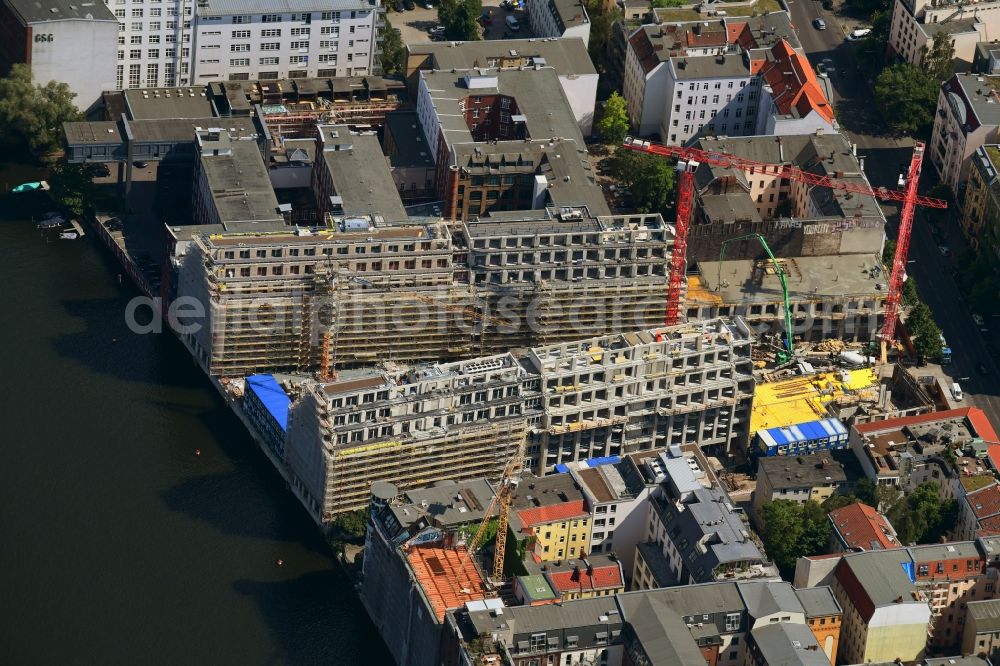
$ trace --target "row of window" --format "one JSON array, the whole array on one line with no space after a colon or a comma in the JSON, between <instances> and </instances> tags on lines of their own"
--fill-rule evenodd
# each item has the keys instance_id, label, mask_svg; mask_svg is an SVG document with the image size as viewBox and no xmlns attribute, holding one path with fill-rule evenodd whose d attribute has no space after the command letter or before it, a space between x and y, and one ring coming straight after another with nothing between
<instances>
[{"instance_id":1,"label":"row of window","mask_svg":"<svg viewBox=\"0 0 1000 666\"><path fill-rule=\"evenodd\" d=\"M320 13L319 20L325 21L338 20L342 20L342 14L347 12L333 11ZM311 23L313 17L312 13L304 13L300 14L294 13L288 16L288 21L302 21L306 23ZM260 19L262 23L278 23L284 21L283 14L263 14ZM232 17L231 24L247 24L252 22L253 18L251 15L237 15ZM350 11L350 19L366 18L370 12L364 11Z\"/></svg>"}]
</instances>

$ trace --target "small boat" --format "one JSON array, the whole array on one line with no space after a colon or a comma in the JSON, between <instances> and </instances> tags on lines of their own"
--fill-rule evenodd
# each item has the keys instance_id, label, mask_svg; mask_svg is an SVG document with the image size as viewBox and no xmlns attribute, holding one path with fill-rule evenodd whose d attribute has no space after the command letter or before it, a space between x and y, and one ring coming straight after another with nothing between
<instances>
[{"instance_id":1,"label":"small boat","mask_svg":"<svg viewBox=\"0 0 1000 666\"><path fill-rule=\"evenodd\" d=\"M20 184L12 188L11 193L24 193L38 191L47 191L51 188L45 180L41 181L29 182Z\"/></svg>"},{"instance_id":2,"label":"small boat","mask_svg":"<svg viewBox=\"0 0 1000 666\"><path fill-rule=\"evenodd\" d=\"M40 221L36 225L38 229L50 229L64 226L66 224L66 220L60 216L55 216L53 217L45 218Z\"/></svg>"},{"instance_id":3,"label":"small boat","mask_svg":"<svg viewBox=\"0 0 1000 666\"><path fill-rule=\"evenodd\" d=\"M65 240L74 240L80 237L75 231L67 231L59 234L59 238Z\"/></svg>"}]
</instances>

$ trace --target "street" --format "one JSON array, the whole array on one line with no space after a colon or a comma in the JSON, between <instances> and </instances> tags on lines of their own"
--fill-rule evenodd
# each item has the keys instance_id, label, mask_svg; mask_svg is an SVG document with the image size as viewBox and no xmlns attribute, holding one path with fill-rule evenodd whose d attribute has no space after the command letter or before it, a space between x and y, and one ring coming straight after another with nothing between
<instances>
[{"instance_id":1,"label":"street","mask_svg":"<svg viewBox=\"0 0 1000 666\"><path fill-rule=\"evenodd\" d=\"M791 16L806 54L813 66L821 62L827 66L832 87L836 115L842 130L857 146L859 156L864 158L864 170L872 185L896 188L902 165L909 163L913 141L909 138L895 139L884 132L884 122L876 110L870 87L858 70L854 53L855 44L845 39L845 35L860 24L839 14L840 3L831 11L822 10L819 0L787 0ZM1000 394L997 383L1000 373L958 287L950 274L953 264L940 253L929 225L918 210L914 223L907 271L916 281L920 295L930 308L953 352L953 363L942 367L944 373L961 384L964 394L964 405L980 407L995 425L1000 426ZM929 159L925 159L923 169L925 181L936 182L936 174ZM897 206L882 205L890 224L899 223ZM816 18L823 18L827 25L827 30L816 30L811 22ZM981 363L988 372L985 376L978 370Z\"/></svg>"}]
</instances>

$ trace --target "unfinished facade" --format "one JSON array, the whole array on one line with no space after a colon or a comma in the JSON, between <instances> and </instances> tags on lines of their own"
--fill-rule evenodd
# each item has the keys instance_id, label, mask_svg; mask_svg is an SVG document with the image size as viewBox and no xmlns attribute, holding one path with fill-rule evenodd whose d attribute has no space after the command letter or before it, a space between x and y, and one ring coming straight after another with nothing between
<instances>
[{"instance_id":1,"label":"unfinished facade","mask_svg":"<svg viewBox=\"0 0 1000 666\"><path fill-rule=\"evenodd\" d=\"M548 471L558 464L585 458L627 454L649 449L692 443L719 453L728 453L732 444L745 436L753 390L750 332L741 321L712 320L655 331L629 333L532 349L526 359L540 378L542 416L531 431L527 452L532 468Z\"/></svg>"},{"instance_id":2,"label":"unfinished facade","mask_svg":"<svg viewBox=\"0 0 1000 666\"><path fill-rule=\"evenodd\" d=\"M521 366L511 353L472 360L429 366L408 371L390 369L358 371L327 383L310 383L291 409L286 460L294 476L293 489L318 522L325 523L337 514L366 506L372 481L390 481L401 489L420 488L441 480L498 479L525 436L527 407L537 389L538 379Z\"/></svg>"}]
</instances>

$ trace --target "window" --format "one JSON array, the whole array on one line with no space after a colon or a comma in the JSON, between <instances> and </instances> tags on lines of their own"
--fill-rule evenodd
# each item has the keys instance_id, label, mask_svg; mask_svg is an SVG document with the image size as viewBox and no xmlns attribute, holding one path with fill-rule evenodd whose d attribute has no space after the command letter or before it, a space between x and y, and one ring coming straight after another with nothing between
<instances>
[{"instance_id":1,"label":"window","mask_svg":"<svg viewBox=\"0 0 1000 666\"><path fill-rule=\"evenodd\" d=\"M143 16L143 9L141 8L134 8L136 9L132 9L131 14L132 18L142 18Z\"/></svg>"},{"instance_id":2,"label":"window","mask_svg":"<svg viewBox=\"0 0 1000 666\"><path fill-rule=\"evenodd\" d=\"M251 30L233 30L231 36L234 39L249 39L251 36Z\"/></svg>"},{"instance_id":3,"label":"window","mask_svg":"<svg viewBox=\"0 0 1000 666\"><path fill-rule=\"evenodd\" d=\"M161 28L161 23L158 21L153 21L155 22L150 22L148 27L150 31L159 31Z\"/></svg>"},{"instance_id":4,"label":"window","mask_svg":"<svg viewBox=\"0 0 1000 666\"><path fill-rule=\"evenodd\" d=\"M306 36L310 35L310 28L306 27L301 27L297 28L292 28L290 31L291 36L295 37L296 36Z\"/></svg>"},{"instance_id":5,"label":"window","mask_svg":"<svg viewBox=\"0 0 1000 666\"><path fill-rule=\"evenodd\" d=\"M280 14L266 14L262 16L261 21L262 23L277 22L281 22L282 19Z\"/></svg>"},{"instance_id":6,"label":"window","mask_svg":"<svg viewBox=\"0 0 1000 666\"><path fill-rule=\"evenodd\" d=\"M337 54L320 54L318 57L318 61L321 63L337 63Z\"/></svg>"},{"instance_id":7,"label":"window","mask_svg":"<svg viewBox=\"0 0 1000 666\"><path fill-rule=\"evenodd\" d=\"M327 26L325 27L321 27L321 35L339 35L339 26Z\"/></svg>"},{"instance_id":8,"label":"window","mask_svg":"<svg viewBox=\"0 0 1000 666\"><path fill-rule=\"evenodd\" d=\"M294 41L290 43L290 49L308 49L309 45L309 41Z\"/></svg>"},{"instance_id":9,"label":"window","mask_svg":"<svg viewBox=\"0 0 1000 666\"><path fill-rule=\"evenodd\" d=\"M131 25L131 29L134 31L141 31L143 30L143 26L142 22L133 22Z\"/></svg>"},{"instance_id":10,"label":"window","mask_svg":"<svg viewBox=\"0 0 1000 666\"><path fill-rule=\"evenodd\" d=\"M246 24L250 23L250 16L246 15L238 15L232 17L232 24ZM168 15L176 15L176 8L168 8Z\"/></svg>"},{"instance_id":11,"label":"window","mask_svg":"<svg viewBox=\"0 0 1000 666\"><path fill-rule=\"evenodd\" d=\"M129 52L129 59L141 59L142 55L142 49L131 49Z\"/></svg>"},{"instance_id":12,"label":"window","mask_svg":"<svg viewBox=\"0 0 1000 666\"><path fill-rule=\"evenodd\" d=\"M289 56L289 64L303 64L308 62L308 56Z\"/></svg>"},{"instance_id":13,"label":"window","mask_svg":"<svg viewBox=\"0 0 1000 666\"><path fill-rule=\"evenodd\" d=\"M260 50L264 51L271 50L275 50L275 51L280 49L280 43L276 42L266 42L260 44Z\"/></svg>"},{"instance_id":14,"label":"window","mask_svg":"<svg viewBox=\"0 0 1000 666\"><path fill-rule=\"evenodd\" d=\"M235 67L250 67L250 58L238 58L236 59L230 59L230 66Z\"/></svg>"},{"instance_id":15,"label":"window","mask_svg":"<svg viewBox=\"0 0 1000 666\"><path fill-rule=\"evenodd\" d=\"M281 29L261 29L261 37L281 37Z\"/></svg>"},{"instance_id":16,"label":"window","mask_svg":"<svg viewBox=\"0 0 1000 666\"><path fill-rule=\"evenodd\" d=\"M738 631L740 627L741 621L741 613L730 613L726 615L725 624L726 631Z\"/></svg>"},{"instance_id":17,"label":"window","mask_svg":"<svg viewBox=\"0 0 1000 666\"><path fill-rule=\"evenodd\" d=\"M280 57L263 57L259 59L259 65L279 65Z\"/></svg>"},{"instance_id":18,"label":"window","mask_svg":"<svg viewBox=\"0 0 1000 666\"><path fill-rule=\"evenodd\" d=\"M329 49L333 48L333 49L337 48L338 43L335 41L319 41L319 49Z\"/></svg>"},{"instance_id":19,"label":"window","mask_svg":"<svg viewBox=\"0 0 1000 666\"><path fill-rule=\"evenodd\" d=\"M150 11L150 16L153 17L160 17L162 14L162 10L159 8L152 8Z\"/></svg>"},{"instance_id":20,"label":"window","mask_svg":"<svg viewBox=\"0 0 1000 666\"><path fill-rule=\"evenodd\" d=\"M250 44L231 44L231 52L250 52Z\"/></svg>"},{"instance_id":21,"label":"window","mask_svg":"<svg viewBox=\"0 0 1000 666\"><path fill-rule=\"evenodd\" d=\"M149 49L147 53L149 59L158 59L159 57L159 49Z\"/></svg>"},{"instance_id":22,"label":"window","mask_svg":"<svg viewBox=\"0 0 1000 666\"><path fill-rule=\"evenodd\" d=\"M340 12L323 12L321 16L321 20L327 21L334 20L340 20Z\"/></svg>"},{"instance_id":23,"label":"window","mask_svg":"<svg viewBox=\"0 0 1000 666\"><path fill-rule=\"evenodd\" d=\"M137 45L143 44L142 43L142 36L140 35L132 35L130 38L130 44Z\"/></svg>"},{"instance_id":24,"label":"window","mask_svg":"<svg viewBox=\"0 0 1000 666\"><path fill-rule=\"evenodd\" d=\"M154 34L149 36L149 43L152 44L159 44L160 42L160 35L156 34Z\"/></svg>"}]
</instances>

